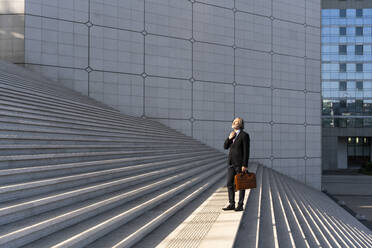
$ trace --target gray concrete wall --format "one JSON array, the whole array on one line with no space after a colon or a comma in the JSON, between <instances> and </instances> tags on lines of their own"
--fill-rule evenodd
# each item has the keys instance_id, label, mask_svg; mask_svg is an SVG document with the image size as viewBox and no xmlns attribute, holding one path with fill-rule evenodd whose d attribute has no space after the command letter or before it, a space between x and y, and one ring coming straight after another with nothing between
<instances>
[{"instance_id":1,"label":"gray concrete wall","mask_svg":"<svg viewBox=\"0 0 372 248\"><path fill-rule=\"evenodd\" d=\"M346 169L348 168L347 149L347 137L338 137L337 140L337 169Z\"/></svg>"},{"instance_id":2,"label":"gray concrete wall","mask_svg":"<svg viewBox=\"0 0 372 248\"><path fill-rule=\"evenodd\" d=\"M24 0L1 0L0 3L0 59L1 59L16 63L23 63L24 61L24 9Z\"/></svg>"},{"instance_id":3,"label":"gray concrete wall","mask_svg":"<svg viewBox=\"0 0 372 248\"><path fill-rule=\"evenodd\" d=\"M337 162L338 158L337 151L337 136L329 136L325 135L327 130L328 129L323 129L322 131L323 135L322 140L322 169L324 170L328 170L337 169Z\"/></svg>"},{"instance_id":4,"label":"gray concrete wall","mask_svg":"<svg viewBox=\"0 0 372 248\"><path fill-rule=\"evenodd\" d=\"M85 0L63 0L58 1L26 0L25 37L26 52L25 57L26 66L54 79L67 86L106 103L125 113L157 120L220 150L224 140L231 129L231 121L236 115L246 119L246 128L251 137L251 158L288 175L320 189L321 173L320 82L320 0L259 0L212 1L176 0L172 1L154 0L127 0L123 1Z\"/></svg>"}]
</instances>

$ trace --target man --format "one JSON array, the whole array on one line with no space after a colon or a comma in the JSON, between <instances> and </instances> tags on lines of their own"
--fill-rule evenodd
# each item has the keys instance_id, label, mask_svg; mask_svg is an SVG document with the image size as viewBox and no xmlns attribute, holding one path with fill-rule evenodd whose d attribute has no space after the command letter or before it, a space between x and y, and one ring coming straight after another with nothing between
<instances>
[{"instance_id":1,"label":"man","mask_svg":"<svg viewBox=\"0 0 372 248\"><path fill-rule=\"evenodd\" d=\"M229 137L225 140L224 145L224 149L230 149L228 159L227 187L228 189L229 205L222 210L228 210L243 211L243 203L245 194L245 190L239 190L239 199L237 207L235 209L235 199L234 182L234 178L237 173L246 172L248 165L249 154L250 148L250 139L249 134L243 131L244 127L244 120L241 118L235 118L232 124L233 131L230 133Z\"/></svg>"}]
</instances>

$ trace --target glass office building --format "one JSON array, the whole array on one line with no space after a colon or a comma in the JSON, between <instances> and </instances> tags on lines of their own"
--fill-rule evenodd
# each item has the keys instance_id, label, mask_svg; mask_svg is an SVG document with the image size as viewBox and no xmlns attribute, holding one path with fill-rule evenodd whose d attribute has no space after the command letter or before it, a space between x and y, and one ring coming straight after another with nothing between
<instances>
[{"instance_id":1,"label":"glass office building","mask_svg":"<svg viewBox=\"0 0 372 248\"><path fill-rule=\"evenodd\" d=\"M372 127L372 55L371 51L372 39L372 9L322 9L322 66L323 126L332 127Z\"/></svg>"},{"instance_id":2,"label":"glass office building","mask_svg":"<svg viewBox=\"0 0 372 248\"><path fill-rule=\"evenodd\" d=\"M325 159L323 169L335 169L357 167L370 160L371 148L371 132L369 128L372 128L372 8L341 8L322 9L322 111L323 145L323 153L333 150L333 159L337 161L337 167L332 161ZM333 144L333 148L326 147ZM336 142L330 142L333 138Z\"/></svg>"}]
</instances>

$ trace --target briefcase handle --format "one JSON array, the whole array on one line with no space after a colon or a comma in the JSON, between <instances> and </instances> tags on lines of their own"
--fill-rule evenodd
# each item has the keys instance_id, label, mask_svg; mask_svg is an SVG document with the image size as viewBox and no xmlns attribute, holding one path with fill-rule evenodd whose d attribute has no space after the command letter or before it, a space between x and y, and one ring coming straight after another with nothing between
<instances>
[{"instance_id":1,"label":"briefcase handle","mask_svg":"<svg viewBox=\"0 0 372 248\"><path fill-rule=\"evenodd\" d=\"M240 172L239 174L241 177L245 175L244 174L250 175L248 174L253 174L253 173L246 170L245 172Z\"/></svg>"}]
</instances>

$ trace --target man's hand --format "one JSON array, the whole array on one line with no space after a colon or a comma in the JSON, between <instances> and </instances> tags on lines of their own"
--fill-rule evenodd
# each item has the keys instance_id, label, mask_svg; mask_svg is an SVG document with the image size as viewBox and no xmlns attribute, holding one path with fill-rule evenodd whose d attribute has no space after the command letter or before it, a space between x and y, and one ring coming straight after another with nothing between
<instances>
[{"instance_id":1,"label":"man's hand","mask_svg":"<svg viewBox=\"0 0 372 248\"><path fill-rule=\"evenodd\" d=\"M242 172L244 173L246 171L246 167L242 166Z\"/></svg>"},{"instance_id":2,"label":"man's hand","mask_svg":"<svg viewBox=\"0 0 372 248\"><path fill-rule=\"evenodd\" d=\"M232 131L229 136L229 138L230 140L234 138L236 134L235 131Z\"/></svg>"}]
</instances>

